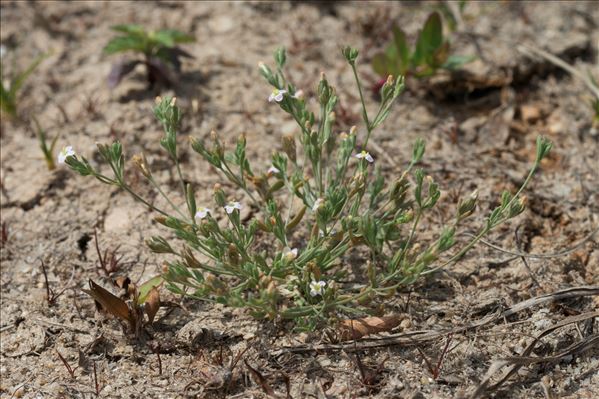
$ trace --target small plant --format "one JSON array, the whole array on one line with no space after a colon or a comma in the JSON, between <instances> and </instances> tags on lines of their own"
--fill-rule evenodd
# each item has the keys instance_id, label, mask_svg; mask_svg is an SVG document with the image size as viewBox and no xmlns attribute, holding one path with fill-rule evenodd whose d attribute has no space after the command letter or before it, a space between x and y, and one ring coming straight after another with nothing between
<instances>
[{"instance_id":1,"label":"small plant","mask_svg":"<svg viewBox=\"0 0 599 399\"><path fill-rule=\"evenodd\" d=\"M414 49L410 49L406 35L398 26L392 27L393 39L384 52L373 56L372 65L375 72L385 79L388 75L399 76L405 76L426 77L435 74L438 69L454 70L471 61L473 57L454 55L450 55L450 42L444 38L442 18L438 12L433 12L427 19L416 41Z\"/></svg>"},{"instance_id":2,"label":"small plant","mask_svg":"<svg viewBox=\"0 0 599 399\"><path fill-rule=\"evenodd\" d=\"M268 101L277 105L296 122L301 133L298 137L283 136L282 151L274 151L269 169L259 170L246 156L246 137L240 136L234 149L228 152L216 133L211 134L211 144L190 137L191 147L230 182L246 192L246 198L234 198L219 185L214 188L215 209L197 203L193 186L186 182L180 166L177 138L181 115L174 98L158 99L154 112L166 132L160 143L174 164L180 180L185 210L167 196L154 179L150 166L143 155L134 155L133 164L167 202L170 209L163 209L145 200L125 181L125 157L120 143L98 145L99 153L112 171L112 177L105 175L85 158L73 153L66 157L66 163L73 170L124 190L158 214L154 220L173 231L179 239L179 246L158 235L146 241L154 252L172 255L164 276L168 288L175 293L246 309L255 317L273 320L291 320L299 329L311 329L340 317L363 315L379 310L400 287L412 284L425 274L456 261L493 228L523 212L526 203L522 193L551 147L551 142L538 137L536 160L523 184L515 195L503 192L500 203L486 219L475 238L449 257L444 254L456 244L454 237L457 230L476 209L477 192L459 202L454 219L439 229L434 240L428 242L417 237L420 223L431 212L441 195L439 184L417 166L425 151L424 140L417 140L410 160L400 175L386 179L377 165L380 161L367 151L372 134L386 119L393 103L403 90L403 78L389 76L381 90L381 102L374 116L368 113L356 67L357 50L347 47L342 52L354 73L362 107L363 131L353 127L347 132L335 132L335 108L339 99L324 74L317 86L318 116L311 111L301 93L285 76L286 52L280 48L275 54L276 70L261 63L260 72L273 89ZM249 222L242 221L240 211L249 205L256 210ZM363 259L361 264L349 267L350 253ZM362 146L356 147L359 133Z\"/></svg>"},{"instance_id":3,"label":"small plant","mask_svg":"<svg viewBox=\"0 0 599 399\"><path fill-rule=\"evenodd\" d=\"M19 109L18 104L18 99L22 88L27 79L47 56L46 54L42 54L35 59L24 71L19 72L11 79L5 80L5 78L2 65L0 63L0 108L3 114L10 119L14 119L18 118ZM5 82L9 82L7 86L5 86Z\"/></svg>"},{"instance_id":4,"label":"small plant","mask_svg":"<svg viewBox=\"0 0 599 399\"><path fill-rule=\"evenodd\" d=\"M48 170L54 170L56 167L54 160L55 147L59 136L57 135L53 138L49 145L48 144L46 133L39 123L35 117L32 117L33 123L35 126L35 130L40 146L43 156L47 166Z\"/></svg>"},{"instance_id":5,"label":"small plant","mask_svg":"<svg viewBox=\"0 0 599 399\"><path fill-rule=\"evenodd\" d=\"M158 276L147 281L141 285L139 287L127 278L121 278L115 281L115 285L117 285L125 291L124 299L118 297L94 282L93 280L89 279L89 290L82 290L95 299L97 309L108 313L115 317L121 322L125 324L124 329L129 333L134 334L136 338L140 338L142 334L144 323L144 313L148 316L148 324L152 324L155 316L160 306L160 301L159 288L163 282L162 277Z\"/></svg>"},{"instance_id":6,"label":"small plant","mask_svg":"<svg viewBox=\"0 0 599 399\"><path fill-rule=\"evenodd\" d=\"M113 65L108 78L108 84L112 89L119 84L123 77L132 72L137 65L142 64L146 67L148 84L152 87L157 83L168 85L175 83L176 77L174 73L180 73L181 57L194 58L190 54L178 47L177 44L193 42L194 38L177 30L167 29L156 31L146 31L141 25L115 25L112 30L122 33L110 41L103 50L107 54L113 54L132 51L143 57L131 60L126 59L118 61Z\"/></svg>"}]
</instances>

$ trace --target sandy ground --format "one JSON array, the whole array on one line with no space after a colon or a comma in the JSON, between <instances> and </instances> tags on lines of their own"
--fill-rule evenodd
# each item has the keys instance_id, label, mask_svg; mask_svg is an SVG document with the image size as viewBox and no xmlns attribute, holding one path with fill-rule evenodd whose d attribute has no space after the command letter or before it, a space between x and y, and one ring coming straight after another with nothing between
<instances>
[{"instance_id":1,"label":"sandy ground","mask_svg":"<svg viewBox=\"0 0 599 399\"><path fill-rule=\"evenodd\" d=\"M590 95L581 82L541 59L532 59L517 51L517 44L530 43L554 53L598 78L597 57L599 7L591 2L467 2L462 25L451 36L456 53L476 55L477 60L466 66L467 76L440 76L425 82L412 81L375 139L386 154L369 149L383 163L387 156L404 166L417 136L428 140L424 167L441 185L443 194L437 217L425 222L424 231L446 219L454 207L456 195L479 189L481 205L471 231L480 225L503 189L514 190L521 182L534 158L535 137L543 133L556 144L528 191L529 210L490 235L487 240L509 250L541 254L561 253L583 242L565 255L524 261L481 244L455 265L402 291L389 305L389 312L401 315L402 323L392 331L345 347L328 346L326 334L295 334L284 326L258 322L241 311L185 299L181 307L161 308L151 332L153 339L142 344L126 338L117 322L97 314L92 300L81 290L91 278L109 288L111 282L99 271L93 236L95 229L101 249L118 249L123 265L118 274L140 281L160 272L164 258L149 251L142 241L153 234L165 234L149 212L123 193L60 168L47 172L33 133L27 127L3 119L1 139L2 225L4 230L1 251L0 398L117 397L173 398L177 397L438 398L470 397L495 360L519 356L532 342L537 363L524 365L505 382L479 397L518 398L591 398L599 396L598 315L587 315L599 307L595 288L599 283L599 236L588 237L599 224L599 133L591 124ZM28 64L40 52L52 52L28 82L19 106L37 117L51 136L59 135L59 146L70 144L92 160L96 142L122 141L128 156L144 150L159 181L174 190L169 161L159 149L160 127L150 112L156 95L176 95L186 114L181 134L206 137L213 128L229 143L245 132L253 164L267 168L270 151L278 147L282 133L294 133L294 124L266 100L270 90L258 74L258 61L270 61L273 49L283 44L289 50L289 76L311 97L322 70L337 88L347 114L339 122L346 127L359 121L359 107L351 73L340 54L339 47L347 43L361 49L361 72L365 81L376 81L367 61L385 42L389 24L395 21L413 36L436 3L339 2L333 5L309 3L139 2L1 2L1 42L9 49L2 61L7 74ZM141 69L111 91L104 80L115 57L104 56L101 50L111 36L111 25L136 22L150 28L175 27L198 38L184 48L196 57L184 62L181 82L170 90L147 90ZM222 179L187 148L182 154L187 177L198 189L198 202L210 203L212 185ZM528 299L570 289L560 300L539 302L510 313L512 306ZM41 261L47 270L50 290L61 295L49 305ZM433 380L425 358L434 365L444 353L439 377ZM406 332L434 333L431 339L406 339ZM395 176L401 168L384 163L385 176ZM534 338L552 326L559 326L537 342ZM249 367L258 370L265 380L262 386ZM505 368L489 374L496 383ZM74 369L72 378L58 354ZM139 180L136 187L155 197ZM180 301L164 291L163 300Z\"/></svg>"}]
</instances>

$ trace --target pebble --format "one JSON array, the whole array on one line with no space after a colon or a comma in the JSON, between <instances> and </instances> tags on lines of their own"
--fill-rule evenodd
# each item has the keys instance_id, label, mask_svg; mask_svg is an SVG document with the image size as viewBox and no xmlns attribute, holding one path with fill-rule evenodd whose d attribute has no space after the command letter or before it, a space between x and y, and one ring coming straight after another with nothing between
<instances>
[{"instance_id":1,"label":"pebble","mask_svg":"<svg viewBox=\"0 0 599 399\"><path fill-rule=\"evenodd\" d=\"M403 320L402 320L400 324L400 328L403 330L405 330L411 327L412 325L411 319L407 318Z\"/></svg>"},{"instance_id":2,"label":"pebble","mask_svg":"<svg viewBox=\"0 0 599 399\"><path fill-rule=\"evenodd\" d=\"M231 31L235 26L235 21L230 16L224 15L220 15L222 16L217 16L208 20L208 25L211 30L216 33L225 33Z\"/></svg>"},{"instance_id":3,"label":"pebble","mask_svg":"<svg viewBox=\"0 0 599 399\"><path fill-rule=\"evenodd\" d=\"M521 116L523 121L528 122L534 122L540 118L541 116L541 111L539 107L535 105L521 105L520 110Z\"/></svg>"}]
</instances>

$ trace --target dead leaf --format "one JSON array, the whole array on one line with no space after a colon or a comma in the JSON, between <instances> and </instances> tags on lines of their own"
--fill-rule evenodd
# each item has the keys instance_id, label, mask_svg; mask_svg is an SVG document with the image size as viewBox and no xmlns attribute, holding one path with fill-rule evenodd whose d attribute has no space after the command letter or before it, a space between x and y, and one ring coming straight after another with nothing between
<instances>
[{"instance_id":1,"label":"dead leaf","mask_svg":"<svg viewBox=\"0 0 599 399\"><path fill-rule=\"evenodd\" d=\"M126 276L120 276L113 279L113 283L118 287L125 290L126 291L128 291L128 287L131 282L130 278Z\"/></svg>"},{"instance_id":2,"label":"dead leaf","mask_svg":"<svg viewBox=\"0 0 599 399\"><path fill-rule=\"evenodd\" d=\"M354 339L358 339L371 334L388 331L399 325L401 319L395 315L382 317L369 317L357 319L349 319L341 321L338 328L340 341L345 341Z\"/></svg>"},{"instance_id":3,"label":"dead leaf","mask_svg":"<svg viewBox=\"0 0 599 399\"><path fill-rule=\"evenodd\" d=\"M147 296L145 300L145 305L144 309L148 317L150 324L152 324L155 316L158 311L160 307L160 297L158 289L156 287L152 287Z\"/></svg>"},{"instance_id":4,"label":"dead leaf","mask_svg":"<svg viewBox=\"0 0 599 399\"><path fill-rule=\"evenodd\" d=\"M97 284L90 279L89 282L90 290L82 290L94 298L98 307L108 312L116 317L128 322L132 324L132 318L127 303L123 300L114 295L107 290Z\"/></svg>"}]
</instances>

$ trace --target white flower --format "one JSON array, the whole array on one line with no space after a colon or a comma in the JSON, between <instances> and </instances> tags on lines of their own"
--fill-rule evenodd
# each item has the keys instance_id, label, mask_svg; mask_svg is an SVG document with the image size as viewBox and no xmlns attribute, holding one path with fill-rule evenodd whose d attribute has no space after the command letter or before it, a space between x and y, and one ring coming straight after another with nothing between
<instances>
[{"instance_id":1,"label":"white flower","mask_svg":"<svg viewBox=\"0 0 599 399\"><path fill-rule=\"evenodd\" d=\"M242 205L238 202L231 202L224 207L224 208L227 214L229 214L233 213L235 209L240 210L242 209Z\"/></svg>"},{"instance_id":2,"label":"white flower","mask_svg":"<svg viewBox=\"0 0 599 399\"><path fill-rule=\"evenodd\" d=\"M297 90L294 95L290 96L293 98L298 99L302 99L304 97L304 93L303 90Z\"/></svg>"},{"instance_id":3,"label":"white flower","mask_svg":"<svg viewBox=\"0 0 599 399\"><path fill-rule=\"evenodd\" d=\"M280 173L280 170L274 166L271 166L267 171L267 175L270 176Z\"/></svg>"},{"instance_id":4,"label":"white flower","mask_svg":"<svg viewBox=\"0 0 599 399\"><path fill-rule=\"evenodd\" d=\"M268 99L269 102L272 102L273 100L277 102L281 102L283 99L285 93L287 93L287 91L283 89L279 90L280 89L274 89L270 95Z\"/></svg>"},{"instance_id":5,"label":"white flower","mask_svg":"<svg viewBox=\"0 0 599 399\"><path fill-rule=\"evenodd\" d=\"M318 198L314 203L312 209L312 211L316 212L319 209L323 206L324 202L325 201L321 198Z\"/></svg>"},{"instance_id":6,"label":"white flower","mask_svg":"<svg viewBox=\"0 0 599 399\"><path fill-rule=\"evenodd\" d=\"M374 162L374 161L373 157L366 151L364 150L354 156L359 159L365 159L370 163Z\"/></svg>"},{"instance_id":7,"label":"white flower","mask_svg":"<svg viewBox=\"0 0 599 399\"><path fill-rule=\"evenodd\" d=\"M63 148L58 155L58 163L60 164L64 164L67 158L67 157L76 155L75 151L74 151L72 146L65 146L67 147L63 147Z\"/></svg>"},{"instance_id":8,"label":"white flower","mask_svg":"<svg viewBox=\"0 0 599 399\"><path fill-rule=\"evenodd\" d=\"M290 261L296 258L298 254L298 249L296 248L291 249L287 247L284 250L284 256L286 260Z\"/></svg>"},{"instance_id":9,"label":"white flower","mask_svg":"<svg viewBox=\"0 0 599 399\"><path fill-rule=\"evenodd\" d=\"M326 286L326 282L324 281L312 281L309 286L310 288L310 295L313 297L318 296L323 294L324 287Z\"/></svg>"},{"instance_id":10,"label":"white flower","mask_svg":"<svg viewBox=\"0 0 599 399\"><path fill-rule=\"evenodd\" d=\"M202 208L199 208L195 215L195 220L198 221L204 219L207 215L211 213L211 209L204 207L200 207Z\"/></svg>"}]
</instances>

